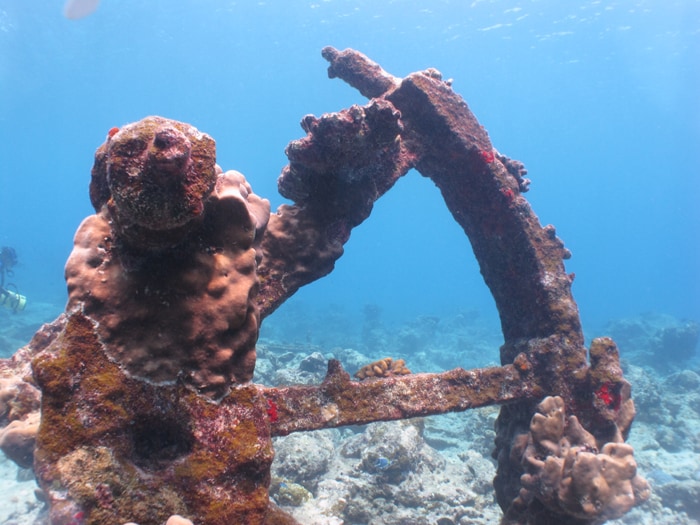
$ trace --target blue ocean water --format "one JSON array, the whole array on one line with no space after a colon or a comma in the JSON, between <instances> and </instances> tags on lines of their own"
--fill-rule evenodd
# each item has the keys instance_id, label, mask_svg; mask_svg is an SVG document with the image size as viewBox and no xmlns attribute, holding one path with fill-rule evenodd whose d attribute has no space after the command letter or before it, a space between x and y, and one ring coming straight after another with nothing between
<instances>
[{"instance_id":1,"label":"blue ocean water","mask_svg":"<svg viewBox=\"0 0 700 525\"><path fill-rule=\"evenodd\" d=\"M77 21L62 17L62 0L0 0L0 245L15 247L20 260L12 279L32 303L65 304L63 269L76 227L91 210L87 191L94 152L111 128L154 114L189 122L216 139L219 165L244 172L257 194L270 198L274 208L282 202L275 181L286 161L285 144L304 135L298 124L303 115L336 111L366 100L339 80L328 80L320 49L326 45L361 50L397 77L429 67L438 68L467 102L500 152L524 162L533 182L527 197L544 225L551 222L574 255L566 269L575 273L574 293L587 331L596 336L608 320L652 311L700 321L700 255L697 159L700 142L700 2L695 0L584 1L534 0L435 0L428 2L393 0L232 1L216 0L103 0L95 13ZM332 275L302 290L293 301L306 305L341 305L349 317L360 316L365 304L378 304L386 317L399 319L474 309L497 325L494 303L480 276L466 237L449 215L432 183L412 172L376 204L373 215L354 232Z\"/></svg>"}]
</instances>

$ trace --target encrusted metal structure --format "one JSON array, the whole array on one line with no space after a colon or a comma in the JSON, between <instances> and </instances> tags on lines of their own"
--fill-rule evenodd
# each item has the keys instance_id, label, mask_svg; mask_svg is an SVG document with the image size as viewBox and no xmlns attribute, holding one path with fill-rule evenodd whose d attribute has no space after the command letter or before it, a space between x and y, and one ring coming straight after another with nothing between
<instances>
[{"instance_id":1,"label":"encrusted metal structure","mask_svg":"<svg viewBox=\"0 0 700 525\"><path fill-rule=\"evenodd\" d=\"M523 195L529 184L523 164L498 153L467 105L435 69L398 79L355 50L323 49L331 77L342 78L371 100L367 105L301 121L307 136L287 146L288 163L279 180L280 193L293 202L270 214L268 202L256 196L241 174L216 167L213 140L190 126L154 116L112 131L97 153L90 191L96 213L81 224L66 271L70 294L66 314L38 333L30 345L0 364L2 432L0 446L19 463L32 464L51 508L51 523L138 523L160 525L170 514L181 514L199 525L294 523L268 500L272 454L271 437L301 431L430 415L500 404L494 456L499 464L494 487L507 524L594 524L619 516L649 496L648 484L637 475L631 447L624 442L635 414L629 385L623 378L615 345L609 338L595 339L587 350L564 262L570 255L552 226L542 226ZM413 168L437 184L451 213L468 237L499 312L504 337L500 367L427 374L392 373L386 360L373 377L353 381L338 361L330 361L326 378L320 385L273 388L251 384L259 323L300 287L330 272L353 228L369 216L374 202Z\"/></svg>"}]
</instances>

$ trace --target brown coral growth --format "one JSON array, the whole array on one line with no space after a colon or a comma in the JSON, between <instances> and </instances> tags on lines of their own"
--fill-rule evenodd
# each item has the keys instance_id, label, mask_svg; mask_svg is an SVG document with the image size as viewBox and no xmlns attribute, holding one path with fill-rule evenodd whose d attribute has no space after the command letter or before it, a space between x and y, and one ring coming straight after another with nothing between
<instances>
[{"instance_id":1,"label":"brown coral growth","mask_svg":"<svg viewBox=\"0 0 700 525\"><path fill-rule=\"evenodd\" d=\"M259 325L258 307L254 299L258 288L256 268L260 258L258 245L269 216L269 202L255 195L242 174L234 171L223 172L215 163L214 141L193 127L154 116L124 127L97 150L90 195L97 213L85 219L75 235L74 248L65 267L69 296L67 311L80 308L96 322L107 352L133 375L163 384L179 378L214 397L224 395L232 384L244 383L252 378Z\"/></svg>"},{"instance_id":2,"label":"brown coral growth","mask_svg":"<svg viewBox=\"0 0 700 525\"><path fill-rule=\"evenodd\" d=\"M387 357L364 366L355 373L355 377L361 380L370 378L387 377L412 374L411 372L406 366L404 358L395 360L390 357Z\"/></svg>"},{"instance_id":3,"label":"brown coral growth","mask_svg":"<svg viewBox=\"0 0 700 525\"><path fill-rule=\"evenodd\" d=\"M522 459L526 473L521 478L522 489L514 507L531 503L535 499L561 517L567 516L600 522L621 517L634 506L648 499L650 492L649 484L638 475L632 447L624 442L610 442L603 444L599 451L595 437L581 426L577 417L573 415L567 417L563 400L559 397L547 397L539 404L531 422L528 440Z\"/></svg>"}]
</instances>

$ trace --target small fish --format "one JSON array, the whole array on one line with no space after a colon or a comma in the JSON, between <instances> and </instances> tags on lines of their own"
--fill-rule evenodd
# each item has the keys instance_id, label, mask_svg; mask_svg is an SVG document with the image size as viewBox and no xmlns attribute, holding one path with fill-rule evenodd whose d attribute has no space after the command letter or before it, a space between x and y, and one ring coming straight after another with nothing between
<instances>
[{"instance_id":1,"label":"small fish","mask_svg":"<svg viewBox=\"0 0 700 525\"><path fill-rule=\"evenodd\" d=\"M64 6L63 13L66 18L73 20L81 19L91 14L97 9L100 0L67 0Z\"/></svg>"},{"instance_id":2,"label":"small fish","mask_svg":"<svg viewBox=\"0 0 700 525\"><path fill-rule=\"evenodd\" d=\"M387 458L383 457L379 457L375 460L374 467L380 470L384 470L388 468L390 464L389 460Z\"/></svg>"}]
</instances>

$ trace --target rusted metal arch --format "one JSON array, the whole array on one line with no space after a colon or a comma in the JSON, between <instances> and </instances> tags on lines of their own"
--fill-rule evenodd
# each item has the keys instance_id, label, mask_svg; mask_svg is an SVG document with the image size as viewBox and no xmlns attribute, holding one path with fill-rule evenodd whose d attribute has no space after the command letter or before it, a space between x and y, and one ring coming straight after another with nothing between
<instances>
[{"instance_id":1,"label":"rusted metal arch","mask_svg":"<svg viewBox=\"0 0 700 525\"><path fill-rule=\"evenodd\" d=\"M578 310L571 293L572 276L566 273L563 261L571 256L551 225L542 226L523 195L529 184L523 164L505 157L494 149L485 130L439 72L431 69L398 79L357 51L325 48L322 55L330 62L329 77L342 79L373 100L361 109L356 106L337 114L303 118L302 125L308 137L291 143L286 150L290 161L279 180L280 192L296 204L281 207L271 220L263 242L264 258L257 272L261 278L259 305L263 319L300 287L330 272L353 228L369 215L373 203L412 167L438 185L449 211L468 236L484 278L497 304L505 342L500 351L502 366L468 371L457 369L440 374L420 374L361 382L352 381L338 362L330 361L328 375L321 385L263 389L279 413L271 425L272 435L285 435L291 432L443 413L496 404L503 405L497 423L496 450L498 472L494 483L498 501L511 522L556 523L561 519L535 502L530 508L510 509L519 491L523 470L518 457L538 400L547 395L560 395L568 407L602 443L611 439L619 427L626 436L633 415L623 417L597 400L595 391L606 383L616 395L616 408L629 400L630 386L624 381L616 355L596 355L589 368ZM374 150L375 166L371 169L356 158L362 148ZM304 239L289 238L290 223L304 224ZM301 268L298 260L314 260ZM351 133L365 138L355 143Z\"/></svg>"}]
</instances>

